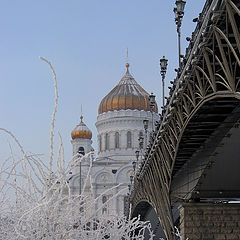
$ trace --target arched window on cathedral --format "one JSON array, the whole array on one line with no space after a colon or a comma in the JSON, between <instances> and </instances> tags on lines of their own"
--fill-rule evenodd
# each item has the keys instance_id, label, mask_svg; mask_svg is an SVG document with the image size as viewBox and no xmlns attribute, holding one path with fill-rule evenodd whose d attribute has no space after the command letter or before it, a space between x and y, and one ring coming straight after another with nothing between
<instances>
[{"instance_id":1,"label":"arched window on cathedral","mask_svg":"<svg viewBox=\"0 0 240 240\"><path fill-rule=\"evenodd\" d=\"M115 148L119 148L119 134L117 131L115 134Z\"/></svg>"},{"instance_id":2,"label":"arched window on cathedral","mask_svg":"<svg viewBox=\"0 0 240 240\"><path fill-rule=\"evenodd\" d=\"M107 132L105 135L105 150L109 150L109 136Z\"/></svg>"},{"instance_id":3,"label":"arched window on cathedral","mask_svg":"<svg viewBox=\"0 0 240 240\"><path fill-rule=\"evenodd\" d=\"M131 148L132 146L132 138L131 133L129 130L127 133L127 148Z\"/></svg>"},{"instance_id":4,"label":"arched window on cathedral","mask_svg":"<svg viewBox=\"0 0 240 240\"><path fill-rule=\"evenodd\" d=\"M102 135L99 135L99 149L101 153L102 150Z\"/></svg>"},{"instance_id":5,"label":"arched window on cathedral","mask_svg":"<svg viewBox=\"0 0 240 240\"><path fill-rule=\"evenodd\" d=\"M139 133L139 138L143 137L143 132L141 130Z\"/></svg>"},{"instance_id":6,"label":"arched window on cathedral","mask_svg":"<svg viewBox=\"0 0 240 240\"><path fill-rule=\"evenodd\" d=\"M107 202L107 196L103 195L105 196L102 196L102 203L103 205L102 210L102 214L108 213L107 212L107 207L105 203ZM104 206L104 204L105 204L105 205Z\"/></svg>"}]
</instances>

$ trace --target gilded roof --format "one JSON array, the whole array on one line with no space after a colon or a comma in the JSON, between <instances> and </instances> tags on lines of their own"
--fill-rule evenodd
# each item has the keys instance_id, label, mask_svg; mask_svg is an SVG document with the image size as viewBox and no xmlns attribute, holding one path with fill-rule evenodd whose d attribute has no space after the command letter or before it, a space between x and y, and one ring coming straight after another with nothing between
<instances>
[{"instance_id":1,"label":"gilded roof","mask_svg":"<svg viewBox=\"0 0 240 240\"><path fill-rule=\"evenodd\" d=\"M74 129L71 133L71 136L73 140L76 139L91 139L92 137L92 133L87 126L83 123L82 118L83 120L83 116L80 117L81 121L80 122Z\"/></svg>"},{"instance_id":2,"label":"gilded roof","mask_svg":"<svg viewBox=\"0 0 240 240\"><path fill-rule=\"evenodd\" d=\"M99 104L98 113L99 114L110 111L119 110L125 110L129 109L134 110L140 110L151 111L149 103L149 95L135 80L128 70L129 65L128 63L126 64L127 70L125 74L120 81L110 92L110 93L105 96ZM157 112L157 104L155 104L154 111L155 112Z\"/></svg>"}]
</instances>

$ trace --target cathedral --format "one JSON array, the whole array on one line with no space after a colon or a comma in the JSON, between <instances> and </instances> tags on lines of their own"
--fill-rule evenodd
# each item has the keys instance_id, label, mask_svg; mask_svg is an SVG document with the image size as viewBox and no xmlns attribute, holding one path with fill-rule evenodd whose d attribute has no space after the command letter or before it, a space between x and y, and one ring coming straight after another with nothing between
<instances>
[{"instance_id":1,"label":"cathedral","mask_svg":"<svg viewBox=\"0 0 240 240\"><path fill-rule=\"evenodd\" d=\"M70 184L72 195L81 193L90 165L90 161L92 161L90 176L91 184L87 185L86 190L96 199L95 212L99 209L99 214L109 214L120 215L124 214L124 204L126 201L132 176L143 160L144 151L156 121L159 120L157 104L151 105L149 99L149 95L135 80L129 71L129 63L126 63L126 72L120 81L101 101L98 108L98 114L96 124L97 132L98 150L93 160L87 157L72 170ZM74 129L71 134L73 151L73 156L80 154L84 155L93 150L92 145L92 132L86 125L83 120L83 116L80 116L80 122ZM148 127L144 129L143 121L148 122ZM143 139L141 148L139 140ZM136 153L140 156L136 158Z\"/></svg>"}]
</instances>

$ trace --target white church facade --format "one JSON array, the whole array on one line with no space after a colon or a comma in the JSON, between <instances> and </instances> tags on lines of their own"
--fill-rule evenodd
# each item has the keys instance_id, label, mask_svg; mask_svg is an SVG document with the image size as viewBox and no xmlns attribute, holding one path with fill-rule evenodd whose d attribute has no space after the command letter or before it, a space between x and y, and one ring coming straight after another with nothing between
<instances>
[{"instance_id":1,"label":"white church facade","mask_svg":"<svg viewBox=\"0 0 240 240\"><path fill-rule=\"evenodd\" d=\"M129 192L130 176L133 175L133 162L137 160L135 152L139 150L139 138L145 137L144 145L146 145L155 122L159 120L156 104L151 105L149 101L149 95L135 80L129 72L129 65L127 62L126 67L126 72L120 81L102 100L99 105L96 126L98 134L97 138L98 144L98 150L95 157L92 162L90 184L87 184L86 190L95 198L99 198L96 203L95 210L100 209L99 214L109 213L108 214L120 215L124 213L124 203ZM80 154L84 155L92 151L92 132L88 128L83 121L82 115L81 120L71 133L73 150L73 156ZM71 178L70 183L72 194L80 194L90 165L90 156L81 163L77 165L71 173ZM144 131L143 120L148 120L148 131ZM141 156L139 159L139 164L141 160ZM100 208L103 204L104 208Z\"/></svg>"}]
</instances>

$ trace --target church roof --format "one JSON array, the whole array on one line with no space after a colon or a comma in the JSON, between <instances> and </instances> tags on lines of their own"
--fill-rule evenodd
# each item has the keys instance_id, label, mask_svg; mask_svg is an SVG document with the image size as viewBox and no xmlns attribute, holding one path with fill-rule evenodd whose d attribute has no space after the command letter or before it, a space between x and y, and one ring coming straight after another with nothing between
<instances>
[{"instance_id":1,"label":"church roof","mask_svg":"<svg viewBox=\"0 0 240 240\"><path fill-rule=\"evenodd\" d=\"M83 118L83 116L80 117L80 122L74 129L71 133L71 136L73 140L76 139L91 139L92 137L92 133L89 128L88 128L82 120Z\"/></svg>"},{"instance_id":2,"label":"church roof","mask_svg":"<svg viewBox=\"0 0 240 240\"><path fill-rule=\"evenodd\" d=\"M127 62L126 66L127 70L125 74L120 81L102 100L99 105L98 112L98 114L101 114L105 112L117 110L125 110L129 109L134 110L140 110L151 111L150 105L149 102L149 94L137 83L133 77L129 72L129 65ZM153 111L157 113L157 104L156 104Z\"/></svg>"}]
</instances>

